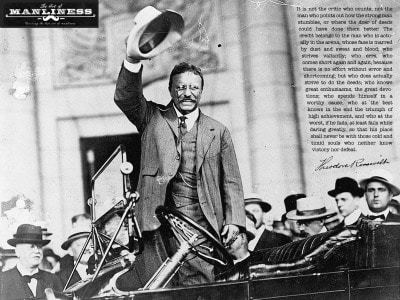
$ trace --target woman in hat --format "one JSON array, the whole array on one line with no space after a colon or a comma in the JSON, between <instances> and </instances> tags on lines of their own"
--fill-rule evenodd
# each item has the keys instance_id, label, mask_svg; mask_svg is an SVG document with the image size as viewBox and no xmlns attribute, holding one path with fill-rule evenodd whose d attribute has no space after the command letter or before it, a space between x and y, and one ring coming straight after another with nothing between
<instances>
[{"instance_id":1,"label":"woman in hat","mask_svg":"<svg viewBox=\"0 0 400 300\"><path fill-rule=\"evenodd\" d=\"M59 278L55 275L47 271L39 270L39 265L43 257L43 252L42 247L48 244L51 240L43 240L42 227L29 224L21 224L12 238L7 241L9 245L15 247L15 252L18 259L16 267L2 274L2 284L0 292L0 299L5 299L9 300L16 299L22 299L34 297L39 298L45 298L44 290L47 288L57 291L62 291L62 284Z\"/></svg>"}]
</instances>

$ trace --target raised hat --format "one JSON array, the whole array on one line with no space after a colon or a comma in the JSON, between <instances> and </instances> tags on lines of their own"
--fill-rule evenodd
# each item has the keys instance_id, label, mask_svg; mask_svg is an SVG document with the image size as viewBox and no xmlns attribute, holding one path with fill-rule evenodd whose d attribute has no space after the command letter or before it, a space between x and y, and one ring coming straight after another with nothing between
<instances>
[{"instance_id":1,"label":"raised hat","mask_svg":"<svg viewBox=\"0 0 400 300\"><path fill-rule=\"evenodd\" d=\"M263 212L267 212L271 210L271 205L268 203L262 200L261 196L258 194L254 193L250 193L246 195L245 196L245 205L254 203L259 204Z\"/></svg>"},{"instance_id":2,"label":"raised hat","mask_svg":"<svg viewBox=\"0 0 400 300\"><path fill-rule=\"evenodd\" d=\"M357 181L352 178L348 177L341 177L343 178L338 178L335 183L335 189L328 191L328 195L333 196L331 197L336 197L336 195L344 192L348 192L352 194L354 196L362 197L364 193L364 189L363 189L358 185Z\"/></svg>"},{"instance_id":3,"label":"raised hat","mask_svg":"<svg viewBox=\"0 0 400 300\"><path fill-rule=\"evenodd\" d=\"M174 43L181 39L184 29L184 21L182 16L176 12L169 10L162 12L151 6L147 6L138 12L134 19L134 25L129 34L127 41L127 56L138 60L152 58L168 48Z\"/></svg>"},{"instance_id":4,"label":"raised hat","mask_svg":"<svg viewBox=\"0 0 400 300\"><path fill-rule=\"evenodd\" d=\"M16 234L13 235L13 238L8 240L7 243L10 245L15 247L18 244L24 243L42 245L42 246L46 245L51 241L49 240L45 240L43 239L42 228L39 226L37 226L29 224L23 224L19 226L18 226Z\"/></svg>"},{"instance_id":5,"label":"raised hat","mask_svg":"<svg viewBox=\"0 0 400 300\"><path fill-rule=\"evenodd\" d=\"M77 227L72 230L72 231L65 242L61 245L61 248L64 250L68 250L68 249L72 243L73 242L78 239L83 238L87 238L90 234L90 233L86 227L85 228L79 227Z\"/></svg>"},{"instance_id":6,"label":"raised hat","mask_svg":"<svg viewBox=\"0 0 400 300\"><path fill-rule=\"evenodd\" d=\"M286 216L288 219L297 220L310 220L322 218L329 215L334 213L334 211L328 211L325 205L325 201L319 197L306 197L298 199L296 203L297 207L296 209L288 212Z\"/></svg>"},{"instance_id":7,"label":"raised hat","mask_svg":"<svg viewBox=\"0 0 400 300\"><path fill-rule=\"evenodd\" d=\"M365 190L368 183L374 181L376 181L381 182L389 187L394 196L399 195L400 193L400 189L396 186L393 183L393 175L389 172L383 169L377 169L371 171L368 178L362 179L360 182L360 186Z\"/></svg>"}]
</instances>

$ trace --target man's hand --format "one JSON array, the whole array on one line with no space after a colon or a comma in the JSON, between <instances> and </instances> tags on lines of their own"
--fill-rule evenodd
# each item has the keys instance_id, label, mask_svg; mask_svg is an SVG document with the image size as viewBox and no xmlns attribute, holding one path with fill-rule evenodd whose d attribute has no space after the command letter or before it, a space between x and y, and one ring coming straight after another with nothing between
<instances>
[{"instance_id":1,"label":"man's hand","mask_svg":"<svg viewBox=\"0 0 400 300\"><path fill-rule=\"evenodd\" d=\"M224 245L229 243L229 242L235 234L239 232L239 227L235 225L231 224L224 226L222 232L221 231L222 241Z\"/></svg>"},{"instance_id":2,"label":"man's hand","mask_svg":"<svg viewBox=\"0 0 400 300\"><path fill-rule=\"evenodd\" d=\"M126 60L130 63L140 63L140 60L130 57L128 53L129 52L128 49L127 40L128 42L128 37L126 37L125 40L126 56Z\"/></svg>"}]
</instances>

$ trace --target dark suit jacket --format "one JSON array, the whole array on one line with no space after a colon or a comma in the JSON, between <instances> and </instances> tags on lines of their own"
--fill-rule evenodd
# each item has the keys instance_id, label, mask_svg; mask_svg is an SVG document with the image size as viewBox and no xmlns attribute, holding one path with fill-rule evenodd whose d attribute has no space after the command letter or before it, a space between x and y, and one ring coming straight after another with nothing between
<instances>
[{"instance_id":1,"label":"dark suit jacket","mask_svg":"<svg viewBox=\"0 0 400 300\"><path fill-rule=\"evenodd\" d=\"M65 268L56 273L56 275L60 278L63 285L63 288L67 282L72 271L74 266L71 267L73 268ZM68 286L70 286L75 283L81 280L81 278L78 272L76 271L75 271Z\"/></svg>"},{"instance_id":2,"label":"dark suit jacket","mask_svg":"<svg viewBox=\"0 0 400 300\"><path fill-rule=\"evenodd\" d=\"M385 221L386 222L400 222L400 215L392 214L394 213L390 212L389 213Z\"/></svg>"},{"instance_id":3,"label":"dark suit jacket","mask_svg":"<svg viewBox=\"0 0 400 300\"><path fill-rule=\"evenodd\" d=\"M291 242L291 238L282 234L270 231L266 229L265 229L254 249L253 251L255 251L276 247L281 246Z\"/></svg>"},{"instance_id":4,"label":"dark suit jacket","mask_svg":"<svg viewBox=\"0 0 400 300\"><path fill-rule=\"evenodd\" d=\"M386 222L400 222L400 215L393 214L392 212L389 212L385 220L383 221ZM362 214L361 215L359 219L368 219L368 216L366 216Z\"/></svg>"},{"instance_id":5,"label":"dark suit jacket","mask_svg":"<svg viewBox=\"0 0 400 300\"><path fill-rule=\"evenodd\" d=\"M181 149L177 146L178 128L178 122L176 113L171 103L165 107L145 99L142 93L141 73L132 73L122 67L117 82L114 100L119 107L137 128L141 135L141 166L138 187L141 198L137 204L138 221L143 231L157 229L160 225L155 215L155 208L165 203L167 185L175 175L180 163L179 157ZM224 224L234 224L245 228L245 216L243 191L239 169L230 133L225 126L200 112L198 123L198 131L196 147L196 160L197 190L201 207L205 217L218 235Z\"/></svg>"},{"instance_id":6,"label":"dark suit jacket","mask_svg":"<svg viewBox=\"0 0 400 300\"><path fill-rule=\"evenodd\" d=\"M1 274L2 275L0 293L0 299L8 300L23 299L33 297L33 294L28 285L24 280L22 276L16 267ZM50 288L54 291L61 292L63 288L62 284L59 278L54 274L42 270L38 270L42 278L38 280L36 292L36 297L45 299L44 289Z\"/></svg>"}]
</instances>

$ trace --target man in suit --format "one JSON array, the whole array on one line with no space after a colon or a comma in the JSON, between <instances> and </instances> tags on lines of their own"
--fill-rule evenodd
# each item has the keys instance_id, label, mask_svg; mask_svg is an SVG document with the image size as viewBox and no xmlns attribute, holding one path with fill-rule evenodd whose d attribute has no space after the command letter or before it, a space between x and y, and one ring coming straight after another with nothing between
<instances>
[{"instance_id":1,"label":"man in suit","mask_svg":"<svg viewBox=\"0 0 400 300\"><path fill-rule=\"evenodd\" d=\"M367 218L373 220L377 220L389 222L400 222L400 215L396 215L391 212L390 213L389 204L393 196L396 196L400 194L400 190L397 186L393 184L393 177L391 173L382 169L372 170L368 177L360 181L360 185L365 191L365 197L368 205L369 211Z\"/></svg>"},{"instance_id":2,"label":"man in suit","mask_svg":"<svg viewBox=\"0 0 400 300\"><path fill-rule=\"evenodd\" d=\"M157 206L165 204L182 212L211 232L226 244L238 232L244 232L245 224L245 216L241 178L233 144L229 131L225 126L202 113L198 106L203 92L204 80L200 68L187 63L182 63L175 66L170 74L169 89L171 100L166 107L154 102L147 101L142 92L142 66L140 61L129 56L128 52L117 81L114 101L141 133L141 165L138 188L141 198L136 205L139 225L144 232L144 237L158 229L159 223L154 213ZM190 284L214 282L213 267L199 258L189 260L179 271L179 284ZM150 238L154 239L156 233Z\"/></svg>"},{"instance_id":3,"label":"man in suit","mask_svg":"<svg viewBox=\"0 0 400 300\"><path fill-rule=\"evenodd\" d=\"M352 178L346 177L338 178L335 183L335 189L328 191L328 195L335 198L340 214L344 217L344 225L352 225L356 224L359 219L361 215L361 211L359 207L360 198L364 195L364 189L360 188L356 180Z\"/></svg>"},{"instance_id":4,"label":"man in suit","mask_svg":"<svg viewBox=\"0 0 400 300\"><path fill-rule=\"evenodd\" d=\"M0 299L5 299L9 300L18 299L22 299L34 297L39 298L45 298L44 289L51 288L52 290L61 292L63 288L60 279L55 275L49 272L41 270L38 268L43 256L42 247L50 242L49 240L44 240L42 234L42 227L28 224L21 224L18 228L16 233L13 238L8 240L8 244L15 247L15 252L18 259L16 267L3 273L2 274L0 294Z\"/></svg>"},{"instance_id":5,"label":"man in suit","mask_svg":"<svg viewBox=\"0 0 400 300\"><path fill-rule=\"evenodd\" d=\"M61 246L62 250L67 250L70 256L72 256L73 260L69 265L65 265L57 274L62 281L64 286L67 282L77 261L85 243L90 233L87 228L75 227L71 233L68 238ZM85 250L69 283L69 286L77 282L82 279L85 279L89 277L89 275L87 271L88 267L88 262L90 257L93 253L92 247L88 245Z\"/></svg>"},{"instance_id":6,"label":"man in suit","mask_svg":"<svg viewBox=\"0 0 400 300\"><path fill-rule=\"evenodd\" d=\"M250 241L248 246L250 251L256 251L268 248L271 248L283 245L287 243L291 242L291 240L288 236L268 230L267 230L263 224L263 214L271 210L271 205L261 199L260 195L252 193L245 196L245 209L251 213L256 219L256 225L255 223L256 231L255 238Z\"/></svg>"},{"instance_id":7,"label":"man in suit","mask_svg":"<svg viewBox=\"0 0 400 300\"><path fill-rule=\"evenodd\" d=\"M337 226L341 226L343 219L338 213L332 210L328 210L323 199L319 197L314 196L302 198L297 199L296 204L296 209L288 212L286 218L297 221L299 224L300 234L303 238L315 235L321 233L326 232L328 228L328 230L333 229Z\"/></svg>"},{"instance_id":8,"label":"man in suit","mask_svg":"<svg viewBox=\"0 0 400 300\"><path fill-rule=\"evenodd\" d=\"M297 199L304 198L306 197L306 195L302 193L298 193L300 194L292 194L285 197L284 202L286 212L282 215L281 219L284 224L286 229L290 234L291 240L294 241L299 240L304 238L300 235L300 228L298 223L297 220L288 219L287 214L289 211L296 210L296 205Z\"/></svg>"}]
</instances>

